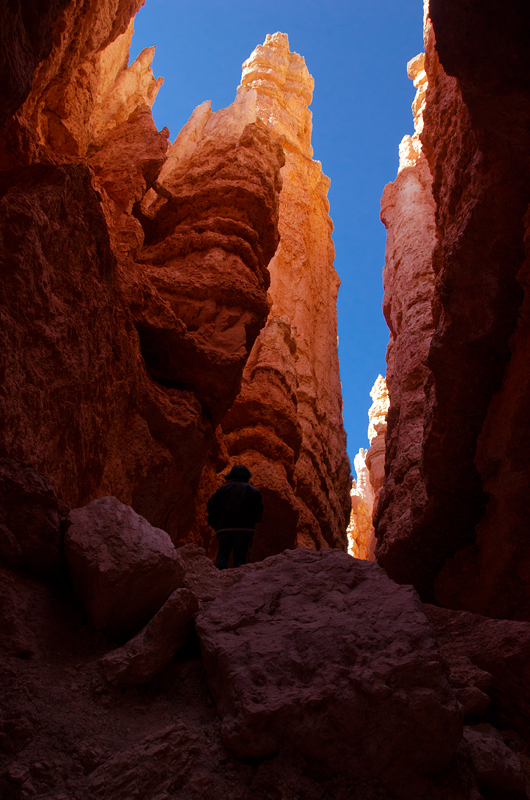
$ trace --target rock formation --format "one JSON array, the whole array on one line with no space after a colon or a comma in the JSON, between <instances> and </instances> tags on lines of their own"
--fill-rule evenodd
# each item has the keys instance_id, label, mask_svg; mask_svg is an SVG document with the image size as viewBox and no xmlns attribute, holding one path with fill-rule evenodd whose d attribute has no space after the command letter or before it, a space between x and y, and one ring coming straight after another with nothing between
<instances>
[{"instance_id":1,"label":"rock formation","mask_svg":"<svg viewBox=\"0 0 530 800\"><path fill-rule=\"evenodd\" d=\"M502 15L492 2L478 8L433 0L426 20L424 70L421 56L408 66L420 90L415 105L418 133L402 147L400 173L383 197L382 214L389 231L385 285L385 312L391 331L388 379L390 398L387 441L387 477L376 516L377 558L394 579L416 585L423 597L494 615L529 619L525 537L521 534L527 517L530 471L525 443L528 427L522 410L529 406L525 362L527 315L525 294L525 216L530 200L528 136L524 135L530 114L530 66L524 38L529 30L528 8L522 3L514 3L510 14Z\"/></svg>"},{"instance_id":2,"label":"rock formation","mask_svg":"<svg viewBox=\"0 0 530 800\"><path fill-rule=\"evenodd\" d=\"M402 144L400 174L385 192L383 215L389 230L384 307L391 330L385 483L381 491L385 384L375 383L368 455L358 471L375 503L379 558L389 573L449 607L422 605L413 587L396 585L378 565L342 553L348 482L340 408L333 305L336 289L324 178L309 149L311 78L283 35L270 36L248 61L235 104L215 114L203 103L168 151L167 131L156 131L149 109L159 85L150 71L150 49L127 67L130 20L141 0L29 1L0 8L1 57L11 68L0 88L0 252L2 256L0 483L0 795L5 798L143 800L295 800L520 800L530 793L529 623L526 527L528 495L527 267L529 74L527 6L432 0L425 55L408 65L419 91L414 107L417 133ZM307 543L238 570L216 571L197 510L228 464L245 459L262 485L271 514L261 553ZM522 619L498 619L450 608L459 606Z\"/></svg>"},{"instance_id":3,"label":"rock formation","mask_svg":"<svg viewBox=\"0 0 530 800\"><path fill-rule=\"evenodd\" d=\"M218 439L217 466L205 470L204 492L213 491L217 484L215 475L229 465L241 461L248 465L264 497L265 511L253 548L253 560L301 545L317 548L326 545L344 548L348 509L349 468L343 428L336 327L336 300L339 281L333 266L332 226L326 197L329 185L319 163L312 160L311 135L311 115L308 110L314 83L301 56L290 52L286 34L276 34L257 47L245 64L235 103L251 110L275 138L280 136L286 159L282 172L279 219L280 245L269 265L271 280L268 296L270 307L267 323L257 339L246 366L239 395L223 419Z\"/></svg>"},{"instance_id":4,"label":"rock formation","mask_svg":"<svg viewBox=\"0 0 530 800\"><path fill-rule=\"evenodd\" d=\"M373 401L368 413L369 418L368 435L370 446L368 450L361 448L354 461L357 478L353 482L351 497L352 508L348 530L348 551L356 558L375 560L375 534L373 526L373 518L379 499L385 476L385 435L387 428L386 418L389 404L388 392L385 380L379 375L370 393Z\"/></svg>"},{"instance_id":5,"label":"rock formation","mask_svg":"<svg viewBox=\"0 0 530 800\"><path fill-rule=\"evenodd\" d=\"M147 49L127 68L133 14L141 3L110 0L108 4L71 2L57 17L53 50L37 69L28 98L0 135L0 178L3 280L0 301L2 311L1 356L3 380L0 455L30 464L49 479L60 500L75 508L100 495L114 495L177 539L184 537L194 521L196 487L218 424L236 396L248 354L267 315L268 264L278 245L278 198L283 151L253 114L242 122L237 104L217 115L170 184L155 183L166 158L168 131L157 132L149 108L161 83L149 70L154 48ZM149 202L150 189L159 202Z\"/></svg>"}]
</instances>

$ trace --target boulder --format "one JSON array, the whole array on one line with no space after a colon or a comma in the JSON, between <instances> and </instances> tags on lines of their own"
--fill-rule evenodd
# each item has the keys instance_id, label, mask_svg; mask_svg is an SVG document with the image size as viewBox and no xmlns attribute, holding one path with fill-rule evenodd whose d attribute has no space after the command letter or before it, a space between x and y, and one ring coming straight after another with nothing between
<instances>
[{"instance_id":1,"label":"boulder","mask_svg":"<svg viewBox=\"0 0 530 800\"><path fill-rule=\"evenodd\" d=\"M70 524L65 541L66 556L75 591L82 603L89 621L98 630L108 629L118 634L138 631L160 608L174 590L182 586L183 571L175 548L166 532L152 526L132 509L113 497L105 497L93 501L84 507L72 511L69 516Z\"/></svg>"},{"instance_id":2,"label":"boulder","mask_svg":"<svg viewBox=\"0 0 530 800\"><path fill-rule=\"evenodd\" d=\"M428 775L449 765L461 738L462 730L457 702L447 680L443 658L414 589L394 584L377 564L354 559L342 551L326 549L317 552L299 548L238 569L241 579L218 596L196 621L208 683L222 719L223 744L240 759L263 759L288 747L326 773L345 772L352 778L382 776L394 783L408 779L411 774Z\"/></svg>"},{"instance_id":3,"label":"boulder","mask_svg":"<svg viewBox=\"0 0 530 800\"><path fill-rule=\"evenodd\" d=\"M142 630L123 646L109 653L101 659L100 664L104 675L107 681L116 685L136 686L147 682L164 669L176 653L186 642L191 630L193 614L198 610L198 601L192 592L184 587L174 591L162 607Z\"/></svg>"},{"instance_id":4,"label":"boulder","mask_svg":"<svg viewBox=\"0 0 530 800\"><path fill-rule=\"evenodd\" d=\"M47 478L28 465L12 459L2 458L0 462L0 555L13 569L25 569L38 575L52 575L58 573L64 561L61 527L61 517L67 515L67 508L60 504L53 487Z\"/></svg>"}]
</instances>

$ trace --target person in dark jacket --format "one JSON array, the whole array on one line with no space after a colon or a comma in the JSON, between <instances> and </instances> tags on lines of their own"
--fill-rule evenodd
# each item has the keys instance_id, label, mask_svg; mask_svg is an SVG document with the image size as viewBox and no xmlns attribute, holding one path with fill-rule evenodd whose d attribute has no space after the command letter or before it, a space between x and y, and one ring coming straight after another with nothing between
<instances>
[{"instance_id":1,"label":"person in dark jacket","mask_svg":"<svg viewBox=\"0 0 530 800\"><path fill-rule=\"evenodd\" d=\"M234 567L240 567L246 563L255 530L255 525L260 521L263 511L263 505L260 491L249 483L251 472L243 465L235 465L225 479L226 483L215 492L209 499L207 504L208 522L214 529L219 543L219 549L215 564L218 569L226 569L230 555L233 549L234 557Z\"/></svg>"}]
</instances>

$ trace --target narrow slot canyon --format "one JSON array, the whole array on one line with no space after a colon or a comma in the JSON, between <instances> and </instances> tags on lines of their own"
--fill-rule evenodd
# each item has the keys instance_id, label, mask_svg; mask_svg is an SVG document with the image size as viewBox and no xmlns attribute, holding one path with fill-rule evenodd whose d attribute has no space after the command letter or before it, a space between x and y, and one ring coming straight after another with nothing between
<instances>
[{"instance_id":1,"label":"narrow slot canyon","mask_svg":"<svg viewBox=\"0 0 530 800\"><path fill-rule=\"evenodd\" d=\"M216 111L203 98L179 132L155 124L152 107L164 81L152 73L154 46L130 58L135 18L145 0L18 0L0 8L0 366L0 797L9 800L519 800L530 797L530 555L527 532L530 509L530 311L528 294L530 194L530 10L524 2L424 0L424 52L411 55L406 71L415 89L410 129L399 145L397 176L381 189L381 220L386 230L383 313L389 332L385 374L376 377L366 420L369 444L350 461L347 450L345 373L354 367L339 357L337 311L340 284L327 177L312 144L313 76L285 33L271 31L245 60L233 103ZM247 563L235 570L214 565L224 526L214 526L209 500L241 463L249 469L265 508L254 529L233 524L248 537Z\"/></svg>"}]
</instances>

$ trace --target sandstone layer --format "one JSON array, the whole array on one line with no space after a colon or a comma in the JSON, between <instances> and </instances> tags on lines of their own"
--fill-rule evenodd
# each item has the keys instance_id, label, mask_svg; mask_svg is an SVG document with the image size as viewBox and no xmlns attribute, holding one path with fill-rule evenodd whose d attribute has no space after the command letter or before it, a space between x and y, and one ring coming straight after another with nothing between
<instances>
[{"instance_id":1,"label":"sandstone layer","mask_svg":"<svg viewBox=\"0 0 530 800\"><path fill-rule=\"evenodd\" d=\"M314 82L301 55L290 52L287 35L278 33L266 38L245 63L235 104L251 109L274 137L280 137L286 160L282 173L279 216L280 245L270 264L269 313L266 325L256 341L244 371L241 390L221 425L216 464L204 473L204 492L217 488L215 473L236 462L247 463L264 497L265 512L253 545L252 560L300 545L316 548L327 545L344 548L346 543L345 531L349 514L349 467L345 446L337 348L336 303L339 281L333 266L334 251L331 236L332 229L327 198L329 179L323 174L320 163L312 160L310 104Z\"/></svg>"},{"instance_id":2,"label":"sandstone layer","mask_svg":"<svg viewBox=\"0 0 530 800\"><path fill-rule=\"evenodd\" d=\"M530 24L527 6L516 2L506 15L492 3L482 6L432 1L425 32L424 76L416 59L411 65L421 92L415 104L421 120L410 157L406 153L396 182L385 191L382 214L389 230L385 287L385 306L392 339L388 358L390 402L387 441L387 479L376 516L377 558L394 579L416 585L423 597L437 598L440 603L495 615L529 619L526 536L530 472L528 460L526 410L528 406L527 358L526 241L526 214L530 199L528 124L530 116L530 67L525 40ZM410 180L417 189L410 199L398 199L404 184Z\"/></svg>"},{"instance_id":3,"label":"sandstone layer","mask_svg":"<svg viewBox=\"0 0 530 800\"><path fill-rule=\"evenodd\" d=\"M131 17L142 3L136 0L82 3L75 1L52 8L42 26L55 20L52 49L44 45L31 90L22 106L24 77L7 102L20 106L0 133L1 259L4 278L0 295L2 322L0 357L2 373L0 456L29 464L50 481L61 501L75 507L109 494L130 505L176 540L184 538L194 522L196 489L218 425L239 391L242 372L253 344L267 316L268 264L278 245L278 199L283 151L252 112L241 120L238 103L212 117L210 126L195 137L194 145L170 183L157 180L166 161L168 131L155 129L150 110L162 79L155 79L150 68L154 48L148 48L128 67L128 51L133 30ZM23 27L29 18L21 10L17 24L24 50Z\"/></svg>"}]
</instances>

